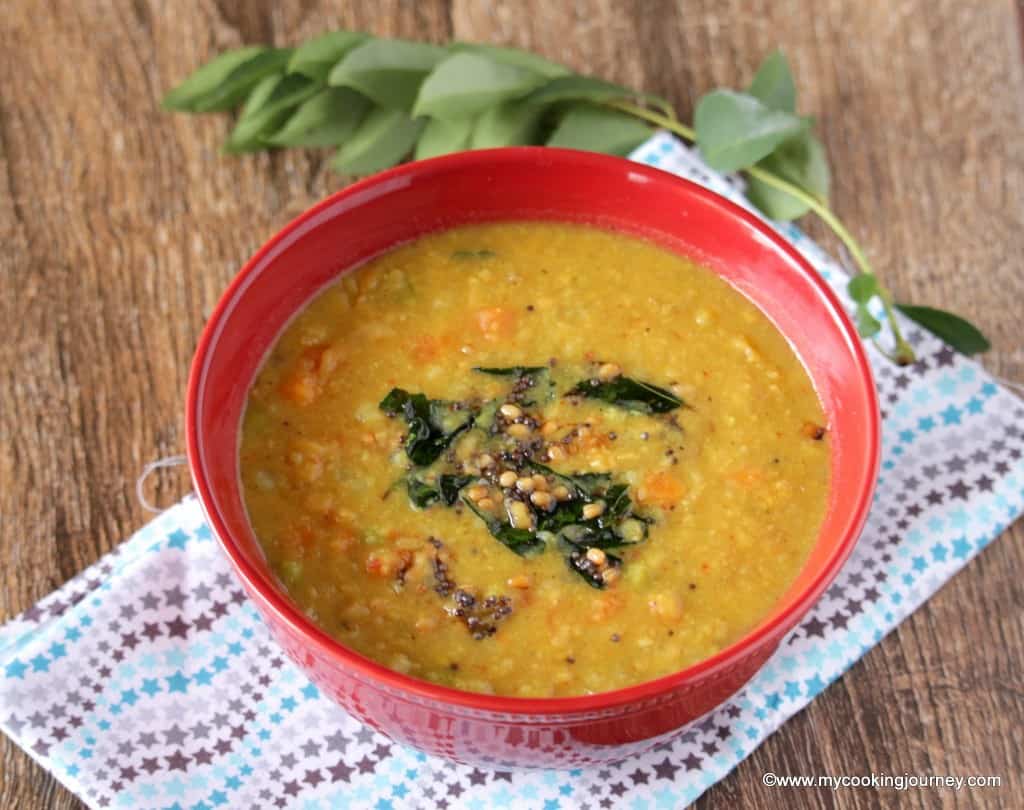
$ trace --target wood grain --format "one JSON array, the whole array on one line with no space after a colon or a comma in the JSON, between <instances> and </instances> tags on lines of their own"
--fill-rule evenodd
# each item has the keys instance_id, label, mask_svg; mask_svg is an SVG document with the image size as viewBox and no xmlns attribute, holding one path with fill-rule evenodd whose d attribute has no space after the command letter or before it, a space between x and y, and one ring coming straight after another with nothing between
<instances>
[{"instance_id":1,"label":"wood grain","mask_svg":"<svg viewBox=\"0 0 1024 810\"><path fill-rule=\"evenodd\" d=\"M781 44L798 73L802 110L816 116L836 171L834 205L894 289L909 300L955 307L983 325L995 344L984 364L1002 377L1024 380L1024 354L1019 323L1024 287L1024 69L1020 5L1010 0L905 0L874 4L848 0L585 2L364 2L329 6L313 2L24 2L0 6L0 245L0 620L15 615L93 561L148 519L134 499L134 480L145 461L182 450L182 401L188 362L204 318L241 262L276 228L342 183L317 153L292 152L235 159L219 154L228 118L170 116L157 107L162 92L220 49L249 42L293 43L334 25L436 41L454 37L525 46L583 70L666 95L688 117L696 96L715 85L743 85L765 52ZM698 807L1020 807L1024 740L1024 532L1019 524L699 802ZM1005 787L985 792L770 791L760 780L766 772L999 774ZM0 808L72 808L80 803L5 739L0 740ZM153 496L167 505L188 490L183 474L161 474ZM811 223L810 231L832 246L823 229Z\"/></svg>"}]
</instances>

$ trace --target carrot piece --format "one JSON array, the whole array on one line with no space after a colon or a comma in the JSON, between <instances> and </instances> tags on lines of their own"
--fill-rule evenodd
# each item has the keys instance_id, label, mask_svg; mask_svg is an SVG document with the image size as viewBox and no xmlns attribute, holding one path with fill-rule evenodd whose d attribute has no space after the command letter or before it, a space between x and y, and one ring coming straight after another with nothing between
<instances>
[{"instance_id":1,"label":"carrot piece","mask_svg":"<svg viewBox=\"0 0 1024 810\"><path fill-rule=\"evenodd\" d=\"M306 349L299 357L294 370L281 384L280 391L284 397L301 406L309 405L316 399L326 378L336 370L341 360L339 349L328 344L320 344Z\"/></svg>"},{"instance_id":2,"label":"carrot piece","mask_svg":"<svg viewBox=\"0 0 1024 810\"><path fill-rule=\"evenodd\" d=\"M285 379L280 386L280 392L285 398L298 405L303 406L311 404L316 398L319 388L316 378L307 371L297 371Z\"/></svg>"},{"instance_id":3,"label":"carrot piece","mask_svg":"<svg viewBox=\"0 0 1024 810\"><path fill-rule=\"evenodd\" d=\"M686 488L683 483L666 471L660 471L646 476L642 485L637 492L638 500L664 508L674 507L686 494Z\"/></svg>"}]
</instances>

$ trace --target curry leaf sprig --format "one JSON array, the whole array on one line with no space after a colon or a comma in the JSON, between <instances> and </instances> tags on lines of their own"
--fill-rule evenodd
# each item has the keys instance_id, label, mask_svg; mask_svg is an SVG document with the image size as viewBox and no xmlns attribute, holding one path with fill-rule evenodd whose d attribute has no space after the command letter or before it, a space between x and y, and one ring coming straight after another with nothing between
<instances>
[{"instance_id":1,"label":"curry leaf sprig","mask_svg":"<svg viewBox=\"0 0 1024 810\"><path fill-rule=\"evenodd\" d=\"M990 344L978 329L960 317L938 309L896 303L871 266L863 249L829 207L830 173L823 145L813 132L813 119L796 114L796 85L782 53L769 54L745 92L717 88L698 100L692 127L680 121L668 101L592 77L572 73L568 68L519 49L459 42L445 46L371 36L360 32L332 31L294 48L251 46L222 53L164 96L163 105L170 109L198 114L242 108L224 151L239 153L278 147L336 147L332 167L348 175L368 174L393 166L409 156L419 159L467 149L523 145L546 145L625 155L651 135L651 124L696 143L707 165L718 171L745 173L747 199L771 219L789 221L812 211L838 236L857 267L848 290L856 306L858 330L897 364L911 364L916 358L895 317L895 308L967 355L987 350ZM871 310L883 312L891 334L891 348L877 344L882 325Z\"/></svg>"}]
</instances>

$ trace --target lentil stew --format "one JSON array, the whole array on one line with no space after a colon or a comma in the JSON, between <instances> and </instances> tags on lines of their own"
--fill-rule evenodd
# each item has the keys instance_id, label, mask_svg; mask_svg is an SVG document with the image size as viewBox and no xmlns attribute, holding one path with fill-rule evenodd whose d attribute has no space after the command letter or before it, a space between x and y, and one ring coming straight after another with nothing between
<instances>
[{"instance_id":1,"label":"lentil stew","mask_svg":"<svg viewBox=\"0 0 1024 810\"><path fill-rule=\"evenodd\" d=\"M665 675L710 656L741 636L769 613L806 561L824 515L829 482L829 438L820 403L802 366L782 335L757 308L713 273L643 240L586 226L525 222L460 227L404 245L347 274L312 301L282 333L253 384L243 421L240 465L245 501L255 533L289 594L321 627L352 648L398 671L465 690L520 696L559 696L607 691Z\"/></svg>"}]
</instances>

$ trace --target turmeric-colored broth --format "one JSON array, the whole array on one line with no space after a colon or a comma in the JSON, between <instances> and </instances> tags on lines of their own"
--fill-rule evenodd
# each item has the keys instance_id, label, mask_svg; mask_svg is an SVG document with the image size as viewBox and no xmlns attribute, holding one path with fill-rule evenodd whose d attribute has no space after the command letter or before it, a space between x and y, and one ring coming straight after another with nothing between
<instances>
[{"instance_id":1,"label":"turmeric-colored broth","mask_svg":"<svg viewBox=\"0 0 1024 810\"><path fill-rule=\"evenodd\" d=\"M824 516L829 477L829 445L822 408L801 364L781 334L750 302L711 272L640 239L583 226L524 222L465 227L422 238L352 271L315 298L282 333L252 387L242 427L241 474L249 516L270 563L297 604L339 641L395 670L465 690L519 696L564 696L611 690L665 675L710 656L746 633L767 615L801 570ZM499 376L475 368L533 367Z\"/></svg>"}]
</instances>

